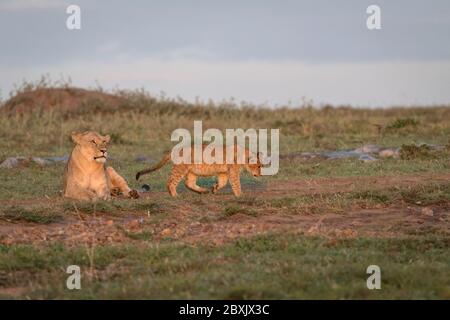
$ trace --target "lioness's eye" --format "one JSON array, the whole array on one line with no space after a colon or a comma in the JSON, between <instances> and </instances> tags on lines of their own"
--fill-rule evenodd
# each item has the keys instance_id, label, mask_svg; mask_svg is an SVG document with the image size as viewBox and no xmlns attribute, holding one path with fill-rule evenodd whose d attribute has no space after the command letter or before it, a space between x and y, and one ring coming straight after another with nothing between
<instances>
[{"instance_id":1,"label":"lioness's eye","mask_svg":"<svg viewBox=\"0 0 450 320\"><path fill-rule=\"evenodd\" d=\"M95 144L96 144L95 140L91 140L92 143Z\"/></svg>"}]
</instances>

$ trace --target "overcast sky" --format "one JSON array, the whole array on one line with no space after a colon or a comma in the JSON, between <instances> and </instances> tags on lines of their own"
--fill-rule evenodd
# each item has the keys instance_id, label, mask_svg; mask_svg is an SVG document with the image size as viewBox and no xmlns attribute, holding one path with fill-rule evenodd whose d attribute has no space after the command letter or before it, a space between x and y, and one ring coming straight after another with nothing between
<instances>
[{"instance_id":1,"label":"overcast sky","mask_svg":"<svg viewBox=\"0 0 450 320\"><path fill-rule=\"evenodd\" d=\"M450 104L450 1L446 0L340 0L276 1L238 0L217 1L213 0L167 1L137 0L124 1L114 0L0 0L0 87L2 99L6 99L11 89L23 79L35 80L44 74L50 74L52 78L71 77L74 86L93 87L98 83L106 88L134 89L143 87L155 95L163 91L169 96L178 96L190 100L197 98L219 100L233 98L250 102L278 105L290 102L294 105L300 104L303 99L312 100L316 103L349 104L356 106L377 106L435 104ZM66 25L66 8L70 3L81 6L81 30L67 30ZM381 7L381 30L368 30L366 26L366 9L371 3Z\"/></svg>"}]
</instances>

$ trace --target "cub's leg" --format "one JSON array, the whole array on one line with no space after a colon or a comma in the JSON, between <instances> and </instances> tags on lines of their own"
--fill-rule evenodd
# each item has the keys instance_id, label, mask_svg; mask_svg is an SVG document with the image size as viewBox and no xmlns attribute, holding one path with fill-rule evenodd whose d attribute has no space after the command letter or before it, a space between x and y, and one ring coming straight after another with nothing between
<instances>
[{"instance_id":1,"label":"cub's leg","mask_svg":"<svg viewBox=\"0 0 450 320\"><path fill-rule=\"evenodd\" d=\"M188 168L182 165L174 165L167 183L167 188L171 196L173 196L173 197L177 196L177 192L176 189L179 183L185 176L188 172Z\"/></svg>"},{"instance_id":2,"label":"cub's leg","mask_svg":"<svg viewBox=\"0 0 450 320\"><path fill-rule=\"evenodd\" d=\"M127 183L124 178L117 173L114 168L110 167L107 167L106 170L110 183L110 189L111 193L114 193L114 190L118 190L123 194L128 197L133 198L139 198L139 193L135 190L130 189Z\"/></svg>"},{"instance_id":3,"label":"cub's leg","mask_svg":"<svg viewBox=\"0 0 450 320\"><path fill-rule=\"evenodd\" d=\"M233 192L235 196L240 196L241 194L240 175L240 168L234 166L230 168L229 173L229 178L231 187Z\"/></svg>"},{"instance_id":4,"label":"cub's leg","mask_svg":"<svg viewBox=\"0 0 450 320\"><path fill-rule=\"evenodd\" d=\"M228 180L228 175L225 173L222 173L218 174L218 179L217 184L213 186L212 191L214 193L216 193L227 184Z\"/></svg>"},{"instance_id":5,"label":"cub's leg","mask_svg":"<svg viewBox=\"0 0 450 320\"><path fill-rule=\"evenodd\" d=\"M206 189L201 187L196 184L197 178L197 176L193 173L189 172L187 175L185 182L186 187L195 192L200 193L207 193L210 192Z\"/></svg>"}]
</instances>

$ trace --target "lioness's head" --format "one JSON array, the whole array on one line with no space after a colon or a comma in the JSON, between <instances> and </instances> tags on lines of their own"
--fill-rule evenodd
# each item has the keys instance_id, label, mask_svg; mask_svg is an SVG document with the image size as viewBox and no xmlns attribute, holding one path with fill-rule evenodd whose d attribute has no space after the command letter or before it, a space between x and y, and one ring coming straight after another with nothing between
<instances>
[{"instance_id":1,"label":"lioness's head","mask_svg":"<svg viewBox=\"0 0 450 320\"><path fill-rule=\"evenodd\" d=\"M71 137L74 143L79 146L80 150L84 157L90 160L102 163L106 162L107 156L107 147L110 140L110 135L103 136L93 131L87 131L82 133L74 132L72 133Z\"/></svg>"}]
</instances>

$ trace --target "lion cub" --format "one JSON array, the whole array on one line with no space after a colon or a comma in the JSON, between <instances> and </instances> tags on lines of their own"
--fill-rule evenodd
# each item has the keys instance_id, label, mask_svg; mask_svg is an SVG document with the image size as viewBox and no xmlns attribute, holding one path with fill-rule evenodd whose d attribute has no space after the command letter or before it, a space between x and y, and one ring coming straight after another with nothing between
<instances>
[{"instance_id":1,"label":"lion cub","mask_svg":"<svg viewBox=\"0 0 450 320\"><path fill-rule=\"evenodd\" d=\"M208 193L208 190L197 185L196 181L198 176L217 176L218 180L212 189L212 193L216 193L227 184L229 180L233 192L235 196L241 196L240 173L244 168L255 177L261 176L261 169L262 165L260 161L259 154L256 156L257 160L255 164L251 164L249 160L251 155L248 149L242 149L236 145L233 147L223 147L223 159L226 159L226 153L234 151L234 164L226 164L228 163L219 164L215 163L211 164L199 163L201 164L187 164L183 163L179 164L174 164L169 178L167 184L168 191L172 197L177 195L176 189L181 180L186 177L185 182L186 187L191 190L198 193ZM136 181L143 175L157 170L162 167L171 160L171 152L167 152L159 163L157 163L154 167L140 171L136 175ZM243 151L245 163L239 164L236 160L239 148ZM194 159L194 148L191 148L191 159ZM202 148L203 150L208 146L203 144Z\"/></svg>"},{"instance_id":2,"label":"lion cub","mask_svg":"<svg viewBox=\"0 0 450 320\"><path fill-rule=\"evenodd\" d=\"M105 164L108 155L107 148L110 139L109 135L104 136L92 131L87 131L82 133L73 132L71 138L75 145L72 151L65 169L64 176L64 197L80 200L110 199L111 195L115 195L121 193L130 198L138 198L139 196L136 190L130 189L125 179L118 174L112 167L106 167Z\"/></svg>"}]
</instances>

